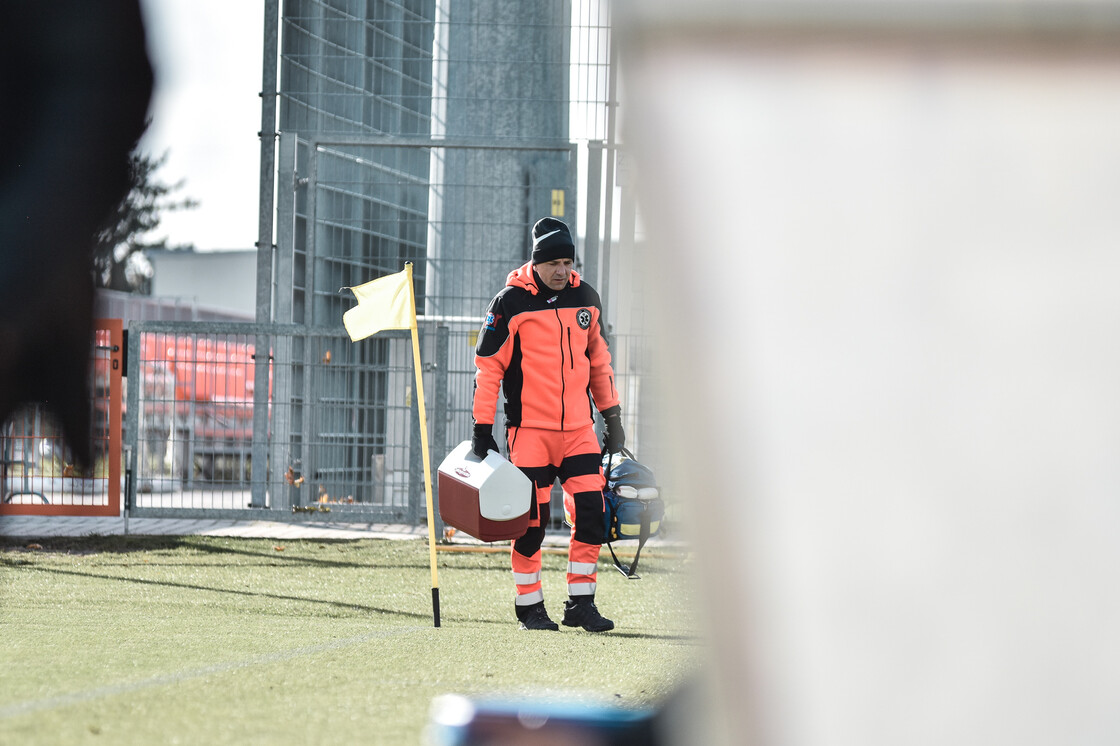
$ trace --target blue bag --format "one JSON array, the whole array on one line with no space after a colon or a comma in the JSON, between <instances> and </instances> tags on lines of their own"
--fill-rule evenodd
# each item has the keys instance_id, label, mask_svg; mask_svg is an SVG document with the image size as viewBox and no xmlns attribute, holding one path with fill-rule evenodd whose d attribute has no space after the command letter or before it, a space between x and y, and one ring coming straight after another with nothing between
<instances>
[{"instance_id":1,"label":"blue bag","mask_svg":"<svg viewBox=\"0 0 1120 746\"><path fill-rule=\"evenodd\" d=\"M603 454L603 468L606 481L603 492L604 502L604 521L601 542L607 545L616 568L629 579L639 579L636 570L640 553L647 539L660 533L665 508L653 472L635 459L632 453L624 448L621 455ZM633 562L628 566L620 562L615 554L611 542L623 540L638 540L638 545ZM565 523L569 526L574 526L574 504L570 496L565 495L564 502Z\"/></svg>"},{"instance_id":2,"label":"blue bag","mask_svg":"<svg viewBox=\"0 0 1120 746\"><path fill-rule=\"evenodd\" d=\"M628 579L639 579L636 570L641 551L648 538L658 535L664 515L664 503L652 471L636 460L631 452L623 448L622 459L610 454L604 455L604 472L606 479L604 494L604 541L607 545L616 568ZM635 539L639 542L632 563L628 566L619 561L611 545L615 541Z\"/></svg>"},{"instance_id":3,"label":"blue bag","mask_svg":"<svg viewBox=\"0 0 1120 746\"><path fill-rule=\"evenodd\" d=\"M628 451L624 451L622 458L613 463L615 457L608 455L604 458L604 472L606 476L604 495L606 505L604 535L604 542L631 539L642 539L658 535L664 512L664 505L652 471L634 459Z\"/></svg>"}]
</instances>

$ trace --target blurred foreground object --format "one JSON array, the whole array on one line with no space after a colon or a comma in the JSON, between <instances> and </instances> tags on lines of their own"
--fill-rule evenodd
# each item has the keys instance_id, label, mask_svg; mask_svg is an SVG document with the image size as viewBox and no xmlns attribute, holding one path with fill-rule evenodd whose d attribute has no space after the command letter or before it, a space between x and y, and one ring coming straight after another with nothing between
<instances>
[{"instance_id":1,"label":"blurred foreground object","mask_svg":"<svg viewBox=\"0 0 1120 746\"><path fill-rule=\"evenodd\" d=\"M153 83L138 0L23 2L9 0L0 4L4 20L0 51L0 255L0 422L24 404L47 402L80 463L89 463L90 403L87 379L92 331L93 288L91 265L95 234L128 190L128 155L143 131Z\"/></svg>"},{"instance_id":2,"label":"blurred foreground object","mask_svg":"<svg viewBox=\"0 0 1120 746\"><path fill-rule=\"evenodd\" d=\"M1120 135L1120 8L1114 3L673 3L653 1L626 4L621 26L624 126L640 188L649 267L674 269L647 278L654 296L677 298L663 319L668 433L690 434L670 446L677 457L673 494L692 495L698 515L737 516L711 525L696 553L706 588L715 689L726 694L706 707L738 744L796 745L1120 743L1120 648L1113 642L1120 623L1120 345Z\"/></svg>"},{"instance_id":3,"label":"blurred foreground object","mask_svg":"<svg viewBox=\"0 0 1120 746\"><path fill-rule=\"evenodd\" d=\"M716 735L706 705L711 696L709 681L690 677L681 682L669 696L655 706L646 708L627 708L586 701L584 697L557 695L551 698L514 697L477 699L455 694L441 695L433 700L425 741L430 746L513 746L521 744L539 746L670 746L677 744L712 744L726 741Z\"/></svg>"},{"instance_id":4,"label":"blurred foreground object","mask_svg":"<svg viewBox=\"0 0 1120 746\"><path fill-rule=\"evenodd\" d=\"M516 746L521 744L537 746L619 746L657 743L653 738L652 711L623 709L574 702L536 700L524 698L475 700L459 695L444 695L433 700L430 723L426 740L432 746Z\"/></svg>"}]
</instances>

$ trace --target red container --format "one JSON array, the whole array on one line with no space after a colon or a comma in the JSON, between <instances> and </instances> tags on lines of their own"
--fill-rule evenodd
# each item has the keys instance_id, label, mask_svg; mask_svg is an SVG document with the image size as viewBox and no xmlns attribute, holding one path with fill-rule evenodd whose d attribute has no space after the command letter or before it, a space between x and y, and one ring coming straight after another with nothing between
<instances>
[{"instance_id":1,"label":"red container","mask_svg":"<svg viewBox=\"0 0 1120 746\"><path fill-rule=\"evenodd\" d=\"M440 516L444 522L484 542L518 539L528 528L529 509L533 491L531 482L519 469L496 452L490 452L485 460L478 459L471 450L470 440L461 443L444 460L438 468L438 504Z\"/></svg>"}]
</instances>

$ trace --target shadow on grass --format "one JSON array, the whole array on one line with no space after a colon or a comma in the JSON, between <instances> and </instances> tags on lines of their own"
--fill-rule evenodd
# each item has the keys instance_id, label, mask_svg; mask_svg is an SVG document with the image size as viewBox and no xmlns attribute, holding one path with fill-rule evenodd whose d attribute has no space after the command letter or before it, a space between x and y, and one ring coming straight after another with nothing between
<instances>
[{"instance_id":1,"label":"shadow on grass","mask_svg":"<svg viewBox=\"0 0 1120 746\"><path fill-rule=\"evenodd\" d=\"M374 567L381 569L390 568L428 570L430 566L425 545L423 559L400 557L386 562L383 556L379 557L379 562L375 565L368 562L337 560L304 556L290 553L265 550L259 551L255 550L204 545L192 547L196 550L216 554L229 554L250 557L254 556L273 560L268 564L301 564L317 566L360 569ZM508 570L508 555L484 555L489 558L485 560L456 556L436 555L441 567L452 567L457 570L479 570L492 571L496 566ZM354 543L354 540L328 540L306 542L310 544ZM284 545L281 540L275 544Z\"/></svg>"},{"instance_id":2,"label":"shadow on grass","mask_svg":"<svg viewBox=\"0 0 1120 746\"><path fill-rule=\"evenodd\" d=\"M0 537L0 566L27 567L32 563L19 557L23 554L122 555L143 552L191 551L216 557L224 555L260 559L256 564L240 563L244 567L305 566L344 569L370 569L429 570L426 541L421 559L417 544L392 540L366 539L293 539L195 536L189 535L88 535L81 537L49 537L30 542ZM457 572L492 572L508 569L508 547L496 551L478 552L446 552L436 556L439 569ZM371 542L387 542L395 548L390 558L379 552L376 564L372 562L309 556L299 553L312 546L338 548L360 553L360 543ZM184 562L169 558L169 562L149 561L145 566L227 567L227 563ZM567 561L562 553L551 553L544 558L545 570L563 569ZM654 565L643 566L643 572L651 576L662 574L663 570ZM102 567L122 566L103 562ZM251 544L261 544L261 549L252 548ZM283 546L286 551L277 551L276 546ZM29 551L28 545L38 547Z\"/></svg>"},{"instance_id":3,"label":"shadow on grass","mask_svg":"<svg viewBox=\"0 0 1120 746\"><path fill-rule=\"evenodd\" d=\"M319 605L349 611L362 611L371 613L392 615L416 619L428 619L431 615L420 613L403 611L347 602L325 600L270 593L265 593L169 581L158 581L54 568L24 565L23 569L53 574L122 582L146 586L159 586L171 588L227 594L246 597L252 597Z\"/></svg>"},{"instance_id":4,"label":"shadow on grass","mask_svg":"<svg viewBox=\"0 0 1120 746\"><path fill-rule=\"evenodd\" d=\"M681 633L651 633L620 630L619 628L606 632L590 632L580 629L561 626L560 631L537 631L519 630L518 634L524 634L529 637L538 635L545 641L550 640L552 635L564 634L569 635L585 635L588 639L595 638L609 639L614 638L691 644L699 646L703 644L703 638L697 634ZM511 613L510 618L497 619L492 617L486 618L465 616L454 613L444 613L443 618L444 622L501 627L509 629L515 629L518 623Z\"/></svg>"},{"instance_id":5,"label":"shadow on grass","mask_svg":"<svg viewBox=\"0 0 1120 746\"><path fill-rule=\"evenodd\" d=\"M277 551L275 549L255 550L203 544L189 547L197 551L217 555L234 555L238 556L268 558L270 567L288 564L343 568L367 568L372 566L371 563L303 556L297 554ZM401 562L391 561L387 563L383 561L376 566L380 568L390 567L404 569L428 569L428 563L416 561ZM353 544L361 540L322 540L308 543L324 545L341 544ZM287 543L280 540L268 540L274 545L287 547Z\"/></svg>"},{"instance_id":6,"label":"shadow on grass","mask_svg":"<svg viewBox=\"0 0 1120 746\"><path fill-rule=\"evenodd\" d=\"M93 535L81 537L50 537L31 541L0 538L0 551L19 553L30 551L37 553L76 555L125 555L133 553L188 550L213 555L231 555L268 559L267 566L278 566L287 564L342 568L370 568L370 563L358 561L329 559L276 551L275 546L296 547L301 545L340 546L357 551L353 546L368 539L326 539L312 540L300 539L288 541L279 539L238 537L233 540L240 544L259 542L270 548L257 550L213 543L227 537L167 536L110 536ZM376 567L393 567L403 569L428 569L427 561L408 561L380 563ZM194 566L207 566L200 563L185 563ZM0 557L0 562L5 562L5 558ZM17 562L7 564L27 564Z\"/></svg>"},{"instance_id":7,"label":"shadow on grass","mask_svg":"<svg viewBox=\"0 0 1120 746\"><path fill-rule=\"evenodd\" d=\"M637 639L700 644L704 641L699 635L682 633L671 634L628 632L617 629L606 633L585 633L589 635L604 635L612 637L621 637L631 639Z\"/></svg>"},{"instance_id":8,"label":"shadow on grass","mask_svg":"<svg viewBox=\"0 0 1120 746\"><path fill-rule=\"evenodd\" d=\"M26 538L0 537L0 551L19 551L34 547L36 551L70 554L128 553L135 552L176 550L188 545L187 537L179 536L132 536L110 535L88 535L80 537L56 537Z\"/></svg>"}]
</instances>

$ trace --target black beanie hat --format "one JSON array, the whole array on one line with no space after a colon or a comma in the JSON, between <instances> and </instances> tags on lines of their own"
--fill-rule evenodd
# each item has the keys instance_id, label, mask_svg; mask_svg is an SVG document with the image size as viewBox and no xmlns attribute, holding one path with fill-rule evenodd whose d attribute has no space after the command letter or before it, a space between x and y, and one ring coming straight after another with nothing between
<instances>
[{"instance_id":1,"label":"black beanie hat","mask_svg":"<svg viewBox=\"0 0 1120 746\"><path fill-rule=\"evenodd\" d=\"M563 222L551 217L546 217L539 220L532 229L533 243L531 262L535 264L566 258L575 260L575 247L568 228Z\"/></svg>"}]
</instances>

